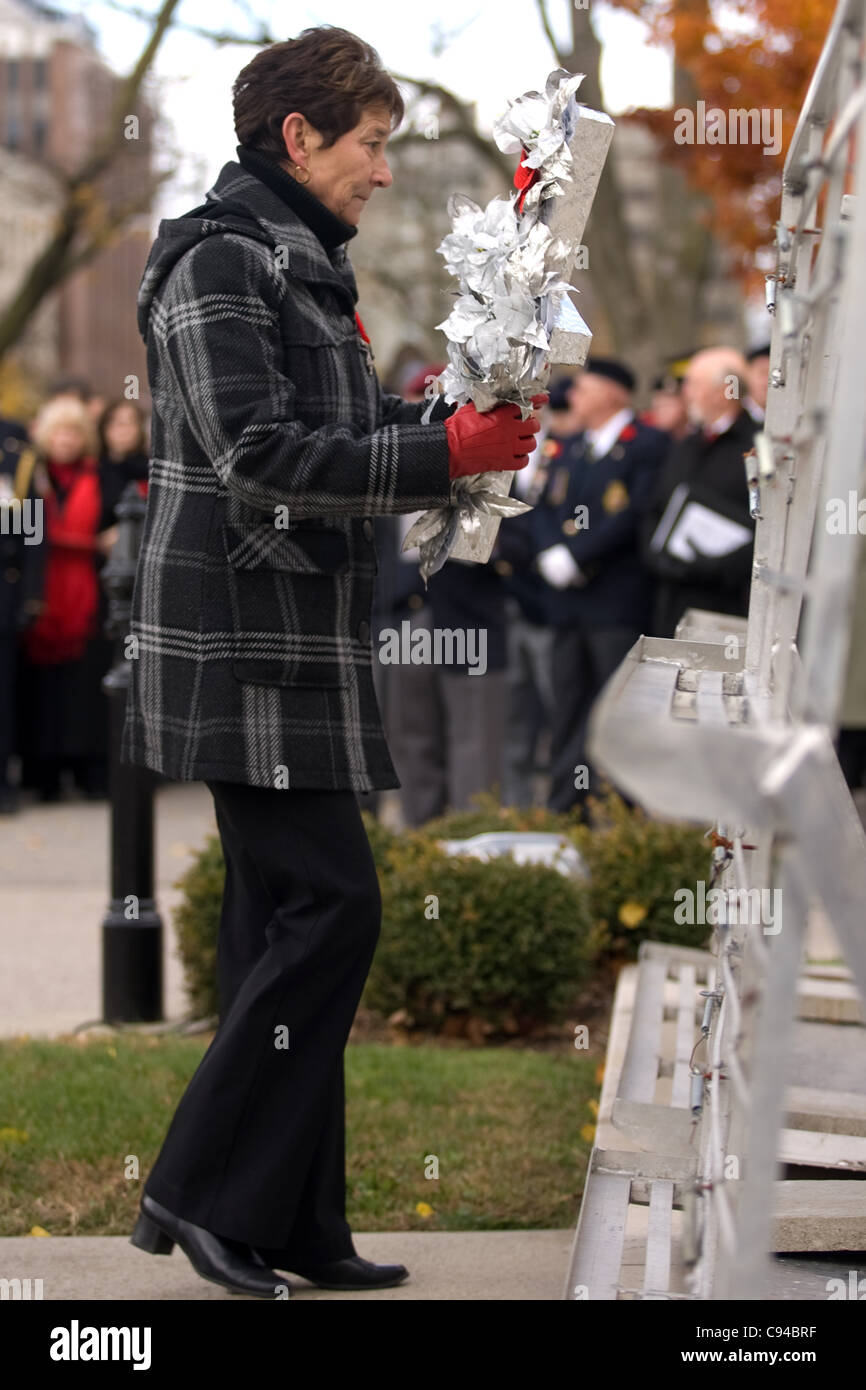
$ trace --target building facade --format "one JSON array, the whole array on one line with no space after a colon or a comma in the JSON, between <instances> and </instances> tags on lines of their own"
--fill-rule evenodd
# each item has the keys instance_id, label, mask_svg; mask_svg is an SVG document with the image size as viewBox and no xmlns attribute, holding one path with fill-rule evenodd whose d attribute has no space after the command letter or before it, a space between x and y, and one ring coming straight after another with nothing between
<instances>
[{"instance_id":1,"label":"building facade","mask_svg":"<svg viewBox=\"0 0 866 1390\"><path fill-rule=\"evenodd\" d=\"M5 247L14 246L0 277L0 313L47 239L57 208L63 204L63 180L77 170L106 134L120 80L99 55L93 33L85 22L29 0L0 0L0 202ZM48 298L11 354L44 387L54 375L73 375L87 380L96 394L110 398L123 395L130 378L137 380L142 398L147 390L144 349L136 325L136 294L152 237L146 204L92 260L69 276ZM151 153L152 113L141 101L134 112L124 113L124 142L108 173L93 187L90 226L98 225L106 211L143 200L152 184Z\"/></svg>"}]
</instances>

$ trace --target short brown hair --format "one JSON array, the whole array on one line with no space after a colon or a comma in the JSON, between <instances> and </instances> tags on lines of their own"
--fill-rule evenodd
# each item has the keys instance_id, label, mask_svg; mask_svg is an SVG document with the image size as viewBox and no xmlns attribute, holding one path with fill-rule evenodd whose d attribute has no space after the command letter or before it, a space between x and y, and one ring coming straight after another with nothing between
<instances>
[{"instance_id":1,"label":"short brown hair","mask_svg":"<svg viewBox=\"0 0 866 1390\"><path fill-rule=\"evenodd\" d=\"M326 148L358 124L366 107L381 106L388 109L394 129L404 116L404 102L396 82L384 69L376 50L345 29L327 25L305 29L297 38L272 45L258 54L239 74L232 87L236 135L240 144L285 159L286 149L281 129L285 117L293 111L299 111L322 136Z\"/></svg>"}]
</instances>

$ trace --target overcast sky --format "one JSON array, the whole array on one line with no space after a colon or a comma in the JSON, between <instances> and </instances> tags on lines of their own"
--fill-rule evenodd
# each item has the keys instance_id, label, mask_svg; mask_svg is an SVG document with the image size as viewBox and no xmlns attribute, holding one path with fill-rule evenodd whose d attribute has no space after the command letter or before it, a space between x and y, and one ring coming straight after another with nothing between
<instances>
[{"instance_id":1,"label":"overcast sky","mask_svg":"<svg viewBox=\"0 0 866 1390\"><path fill-rule=\"evenodd\" d=\"M177 13L182 23L244 34L255 31L248 14L264 21L277 37L290 38L309 25L329 23L351 29L377 48L385 65L393 71L433 79L478 102L479 117L487 128L509 99L541 85L554 63L532 0L446 0L429 8L401 0L331 0L291 6L266 0L183 0ZM187 152L178 180L166 187L157 214L174 215L188 205L191 188L196 200L210 186L223 163L234 157L236 143L231 116L231 84L257 49L249 46L222 47L175 29L163 42L155 69L160 110L169 123L172 145ZM602 79L606 102L612 115L638 105L667 105L670 100L670 66L665 54L647 45L644 27L631 16L610 10L593 0L593 22L604 47ZM103 0L87 0L80 9L98 33L102 53L119 72L129 68L144 42L147 26L118 12ZM569 0L548 0L556 33L564 40L568 32ZM155 0L140 0L140 7L156 10Z\"/></svg>"}]
</instances>

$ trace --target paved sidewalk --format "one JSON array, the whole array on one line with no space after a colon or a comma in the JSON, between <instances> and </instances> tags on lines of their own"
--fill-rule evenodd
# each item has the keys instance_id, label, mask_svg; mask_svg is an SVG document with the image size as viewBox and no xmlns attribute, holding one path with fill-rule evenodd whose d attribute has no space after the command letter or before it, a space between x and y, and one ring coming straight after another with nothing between
<instances>
[{"instance_id":1,"label":"paved sidewalk","mask_svg":"<svg viewBox=\"0 0 866 1390\"><path fill-rule=\"evenodd\" d=\"M403 1262L411 1272L408 1281L394 1288L365 1292L325 1291L290 1273L285 1276L291 1299L314 1300L477 1301L562 1301L574 1232L569 1229L489 1232L400 1232L352 1233L357 1253L378 1263ZM237 1296L198 1277L177 1246L169 1258L148 1255L131 1246L127 1237L21 1238L0 1239L0 1278L29 1280L42 1279L42 1296L45 1301L190 1301L236 1300ZM847 1288L852 1269L859 1280L866 1275L863 1258L838 1254L832 1257L784 1257L773 1262L767 1301L827 1301L830 1279L840 1279Z\"/></svg>"},{"instance_id":2,"label":"paved sidewalk","mask_svg":"<svg viewBox=\"0 0 866 1390\"><path fill-rule=\"evenodd\" d=\"M323 1291L294 1275L286 1276L291 1298L319 1299L468 1300L562 1300L573 1231L567 1230L496 1232L438 1232L352 1233L357 1253L378 1263L404 1263L410 1271L409 1280L395 1288L364 1292ZM151 1256L131 1246L127 1237L21 1238L0 1239L0 1277L43 1279L43 1300L236 1300L237 1296L200 1278L177 1246L170 1257Z\"/></svg>"},{"instance_id":3,"label":"paved sidewalk","mask_svg":"<svg viewBox=\"0 0 866 1390\"><path fill-rule=\"evenodd\" d=\"M81 801L23 806L16 816L0 819L0 1035L58 1036L101 1017L101 924L109 902L109 803ZM160 786L155 795L156 899L165 926L165 1017L179 1021L188 1011L172 925L172 912L182 895L172 885L216 826L210 794L202 783L177 783Z\"/></svg>"}]
</instances>

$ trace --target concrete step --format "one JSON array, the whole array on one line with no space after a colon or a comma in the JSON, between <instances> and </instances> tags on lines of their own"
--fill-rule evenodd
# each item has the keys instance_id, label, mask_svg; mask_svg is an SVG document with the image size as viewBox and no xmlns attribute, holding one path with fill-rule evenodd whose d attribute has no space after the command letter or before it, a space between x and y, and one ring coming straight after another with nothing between
<instances>
[{"instance_id":1,"label":"concrete step","mask_svg":"<svg viewBox=\"0 0 866 1390\"><path fill-rule=\"evenodd\" d=\"M825 1180L784 1180L776 1183L773 1226L773 1247L774 1252L835 1251L866 1251L866 1180L829 1179Z\"/></svg>"},{"instance_id":2,"label":"concrete step","mask_svg":"<svg viewBox=\"0 0 866 1390\"><path fill-rule=\"evenodd\" d=\"M858 990L846 977L820 978L805 974L798 980L797 997L797 1015L800 1019L840 1023L861 1024L865 1022L862 1003Z\"/></svg>"}]
</instances>

